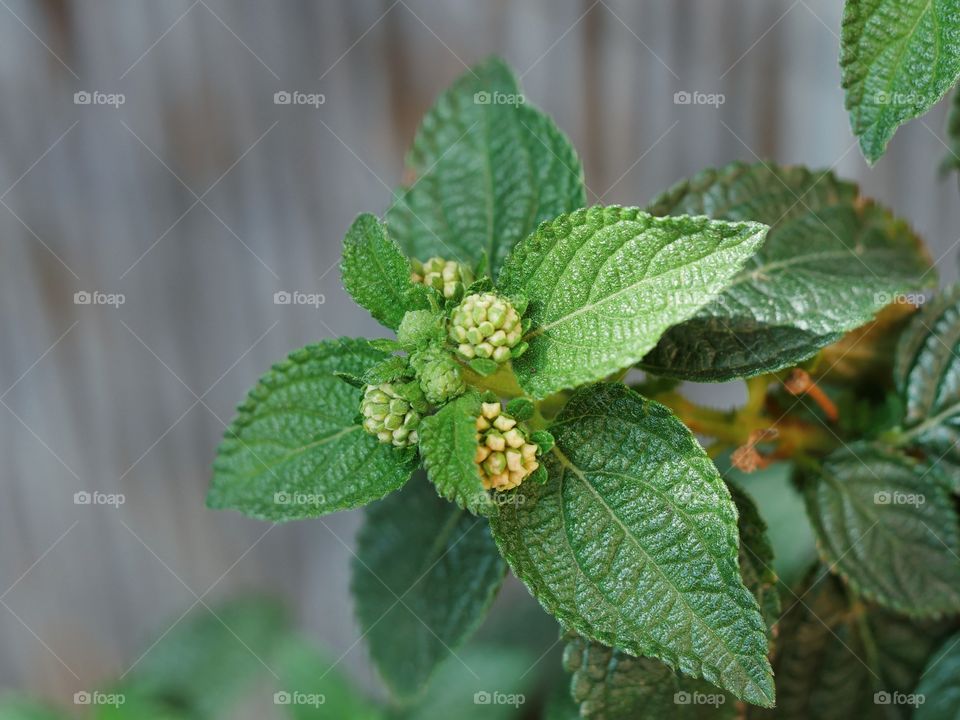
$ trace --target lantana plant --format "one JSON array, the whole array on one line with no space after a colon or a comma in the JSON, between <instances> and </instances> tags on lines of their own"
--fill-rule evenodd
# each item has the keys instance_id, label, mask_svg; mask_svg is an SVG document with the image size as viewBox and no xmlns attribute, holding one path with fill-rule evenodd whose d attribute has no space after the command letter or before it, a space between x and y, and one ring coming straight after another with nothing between
<instances>
[{"instance_id":1,"label":"lantana plant","mask_svg":"<svg viewBox=\"0 0 960 720\"><path fill-rule=\"evenodd\" d=\"M390 339L329 339L297 350L264 375L240 408L219 450L208 503L272 522L312 518L371 504L359 537L353 582L358 619L375 664L398 702L410 701L482 622L509 568L563 629L574 698L585 717L725 717L772 707L789 717L864 716L878 692L911 693L936 644L947 639L960 608L960 534L957 517L960 410L960 293L952 290L917 313L935 279L929 256L910 226L830 172L758 162L711 169L680 182L642 207L588 206L581 166L573 147L552 121L526 100L508 67L494 59L469 71L441 96L422 123L408 160L410 184L399 189L384 218L361 214L346 233L341 270L345 290L390 332ZM766 526L748 493L722 476L713 460L728 454L742 471L789 462L818 541L821 562L803 588L779 587ZM679 392L678 384L743 379L745 404L727 412L697 405Z\"/></svg>"}]
</instances>

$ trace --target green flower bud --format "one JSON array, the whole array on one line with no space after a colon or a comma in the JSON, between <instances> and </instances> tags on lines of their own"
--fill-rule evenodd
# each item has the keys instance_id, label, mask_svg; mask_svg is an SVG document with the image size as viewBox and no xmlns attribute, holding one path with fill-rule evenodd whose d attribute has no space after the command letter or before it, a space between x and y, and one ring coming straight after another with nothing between
<instances>
[{"instance_id":1,"label":"green flower bud","mask_svg":"<svg viewBox=\"0 0 960 720\"><path fill-rule=\"evenodd\" d=\"M523 332L521 325L520 315L509 301L492 293L468 295L453 312L449 333L450 338L457 344L458 353L469 359L478 358L488 358L500 363L508 362L512 356L511 350L520 343Z\"/></svg>"},{"instance_id":2,"label":"green flower bud","mask_svg":"<svg viewBox=\"0 0 960 720\"><path fill-rule=\"evenodd\" d=\"M540 451L539 447L530 441L526 429L507 413L503 411L499 402L481 403L481 412L476 421L478 445L475 460L480 470L481 478L484 488L500 491L510 490L518 486L540 466L537 457Z\"/></svg>"},{"instance_id":3,"label":"green flower bud","mask_svg":"<svg viewBox=\"0 0 960 720\"><path fill-rule=\"evenodd\" d=\"M457 262L444 259L440 257L432 257L424 263L414 259L411 263L412 268L411 281L432 287L441 293L446 299L455 299L461 296L465 288L473 282L473 274L467 266Z\"/></svg>"},{"instance_id":4,"label":"green flower bud","mask_svg":"<svg viewBox=\"0 0 960 720\"><path fill-rule=\"evenodd\" d=\"M428 402L437 405L444 403L462 394L466 389L462 376L461 367L449 353L437 348L430 348L411 356L411 363L417 374L421 388Z\"/></svg>"},{"instance_id":5,"label":"green flower bud","mask_svg":"<svg viewBox=\"0 0 960 720\"><path fill-rule=\"evenodd\" d=\"M361 403L360 412L363 417L363 426L366 431L377 436L381 443L389 443L397 447L404 447L416 444L418 440L417 428L420 421L420 414L412 408L409 402L400 396L389 382L378 385L366 385Z\"/></svg>"}]
</instances>

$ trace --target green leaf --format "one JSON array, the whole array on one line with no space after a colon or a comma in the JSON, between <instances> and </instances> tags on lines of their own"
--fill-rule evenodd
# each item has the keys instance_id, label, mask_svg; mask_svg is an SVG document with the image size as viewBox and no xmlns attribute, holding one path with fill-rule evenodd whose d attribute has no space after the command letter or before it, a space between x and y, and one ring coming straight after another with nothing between
<instances>
[{"instance_id":1,"label":"green leaf","mask_svg":"<svg viewBox=\"0 0 960 720\"><path fill-rule=\"evenodd\" d=\"M666 718L681 720L698 720L736 718L735 699L706 682L679 675L657 659L633 657L623 652L574 635L565 647L564 664L567 670L572 673L571 692L580 709L580 717L592 720L659 720Z\"/></svg>"},{"instance_id":2,"label":"green leaf","mask_svg":"<svg viewBox=\"0 0 960 720\"><path fill-rule=\"evenodd\" d=\"M482 377L486 377L495 373L500 369L500 365L497 362L487 358L473 358L467 363L473 371Z\"/></svg>"},{"instance_id":3,"label":"green leaf","mask_svg":"<svg viewBox=\"0 0 960 720\"><path fill-rule=\"evenodd\" d=\"M903 456L862 442L838 450L826 459L818 476L807 479L806 496L808 511L816 533L821 556L833 571L841 575L862 595L884 606L911 616L936 616L960 611L960 530L948 487L940 472Z\"/></svg>"},{"instance_id":4,"label":"green leaf","mask_svg":"<svg viewBox=\"0 0 960 720\"><path fill-rule=\"evenodd\" d=\"M755 600L742 584L737 563L737 513L723 480L688 429L666 407L645 399L619 384L590 386L575 393L550 429L558 444L544 460L550 474L546 485L523 484L525 502L503 507L491 523L496 542L516 574L549 613L557 617L565 628L636 656L653 656L692 676L701 677L750 702L765 706L773 705L774 688L767 657L765 628Z\"/></svg>"},{"instance_id":5,"label":"green leaf","mask_svg":"<svg viewBox=\"0 0 960 720\"><path fill-rule=\"evenodd\" d=\"M948 115L946 132L948 137L949 147L949 153L944 159L942 165L942 171L960 170L960 87L954 91L952 98L951 107Z\"/></svg>"},{"instance_id":6,"label":"green leaf","mask_svg":"<svg viewBox=\"0 0 960 720\"><path fill-rule=\"evenodd\" d=\"M400 492L367 509L365 522L358 539L357 557L353 565L352 589L360 625L369 644L371 657L394 696L407 699L419 694L440 662L448 658L480 625L502 582L506 570L482 518L477 518L437 496L432 485L418 477Z\"/></svg>"},{"instance_id":7,"label":"green leaf","mask_svg":"<svg viewBox=\"0 0 960 720\"><path fill-rule=\"evenodd\" d=\"M944 96L960 77L960 4L955 0L847 0L843 13L840 65L852 130L859 139L862 152L871 165L882 156L890 139L901 124L926 112Z\"/></svg>"},{"instance_id":8,"label":"green leaf","mask_svg":"<svg viewBox=\"0 0 960 720\"><path fill-rule=\"evenodd\" d=\"M774 557L773 549L767 534L767 525L761 517L753 499L736 484L727 479L727 486L738 512L738 529L740 538L739 559L740 573L746 587L756 599L767 627L769 635L781 614L781 608L777 576L773 569Z\"/></svg>"},{"instance_id":9,"label":"green leaf","mask_svg":"<svg viewBox=\"0 0 960 720\"><path fill-rule=\"evenodd\" d=\"M297 720L324 720L328 718L348 718L352 720L375 720L384 717L384 713L354 687L349 681L338 672L334 661L320 655L316 650L298 639L289 638L277 652L276 670L279 675L274 703L287 712L287 717Z\"/></svg>"},{"instance_id":10,"label":"green leaf","mask_svg":"<svg viewBox=\"0 0 960 720\"><path fill-rule=\"evenodd\" d=\"M934 464L944 460L960 464L960 360L956 355L960 349L960 286L955 286L915 316L900 338L895 361L895 379L905 407L903 421L904 434L903 441L914 444L925 450Z\"/></svg>"},{"instance_id":11,"label":"green leaf","mask_svg":"<svg viewBox=\"0 0 960 720\"><path fill-rule=\"evenodd\" d=\"M669 326L687 319L714 298L763 242L767 227L757 223L725 223L702 217L655 218L635 208L597 206L565 215L545 224L515 248L503 266L499 282L501 293L528 297L530 306L525 317L532 321L527 352L512 364L522 387L536 397L598 379L642 359Z\"/></svg>"},{"instance_id":12,"label":"green leaf","mask_svg":"<svg viewBox=\"0 0 960 720\"><path fill-rule=\"evenodd\" d=\"M475 460L477 441L476 419L480 412L480 400L476 393L468 393L442 407L436 414L423 419L420 426L420 453L427 473L440 495L475 514L484 515L496 514L497 506L483 487L479 470Z\"/></svg>"},{"instance_id":13,"label":"green leaf","mask_svg":"<svg viewBox=\"0 0 960 720\"><path fill-rule=\"evenodd\" d=\"M505 409L508 414L519 421L525 421L530 419L535 414L535 405L529 398L523 397L516 397L507 402Z\"/></svg>"},{"instance_id":14,"label":"green leaf","mask_svg":"<svg viewBox=\"0 0 960 720\"><path fill-rule=\"evenodd\" d=\"M214 476L207 500L209 507L236 509L252 517L278 521L320 516L331 512L358 507L394 491L406 482L412 470L411 463L389 446L379 442L356 422L361 392L333 375L337 371L359 376L386 356L363 340L343 339L313 344L295 352L262 377L227 430L214 465Z\"/></svg>"},{"instance_id":15,"label":"green leaf","mask_svg":"<svg viewBox=\"0 0 960 720\"><path fill-rule=\"evenodd\" d=\"M648 209L654 215L704 215L728 221L753 220L771 225L767 241L716 300L688 321L670 329L640 365L653 373L697 381L721 381L771 372L798 364L838 339L840 334L865 324L897 295L936 283L921 241L904 222L895 219L889 211L858 196L858 187L827 172L812 172L804 168L734 163L719 169L707 170L676 185L651 203Z\"/></svg>"},{"instance_id":16,"label":"green leaf","mask_svg":"<svg viewBox=\"0 0 960 720\"><path fill-rule=\"evenodd\" d=\"M424 118L408 158L408 171L415 179L409 187L401 191L386 217L390 231L408 255L424 260L435 255L475 266L485 253L489 259L488 273L493 276L512 246L532 232L540 222L585 205L581 165L569 141L547 116L527 104L511 71L503 62L494 58L468 72L446 91Z\"/></svg>"},{"instance_id":17,"label":"green leaf","mask_svg":"<svg viewBox=\"0 0 960 720\"><path fill-rule=\"evenodd\" d=\"M960 633L948 638L939 650L932 655L923 672L915 693L924 697L924 702L917 709L913 716L914 720L956 720L960 715Z\"/></svg>"},{"instance_id":18,"label":"green leaf","mask_svg":"<svg viewBox=\"0 0 960 720\"><path fill-rule=\"evenodd\" d=\"M345 238L341 266L342 280L345 288L357 303L368 310L380 322L387 327L396 330L407 310L413 309L409 262L395 242L388 236L386 226L372 214L361 214L356 218Z\"/></svg>"}]
</instances>

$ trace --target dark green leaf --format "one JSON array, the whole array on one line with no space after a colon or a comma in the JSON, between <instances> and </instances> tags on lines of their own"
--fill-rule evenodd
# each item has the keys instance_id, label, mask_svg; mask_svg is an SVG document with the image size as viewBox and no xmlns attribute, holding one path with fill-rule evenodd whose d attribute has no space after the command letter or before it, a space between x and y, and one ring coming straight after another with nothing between
<instances>
[{"instance_id":1,"label":"dark green leaf","mask_svg":"<svg viewBox=\"0 0 960 720\"><path fill-rule=\"evenodd\" d=\"M525 421L530 419L533 415L535 411L534 403L528 398L524 397L518 397L510 400L506 405L506 412L519 421Z\"/></svg>"},{"instance_id":2,"label":"dark green leaf","mask_svg":"<svg viewBox=\"0 0 960 720\"><path fill-rule=\"evenodd\" d=\"M755 601L741 581L737 563L738 543L735 507L720 476L691 433L663 406L646 400L620 384L586 387L574 395L551 428L558 444L544 460L550 475L546 485L523 484L524 502L505 506L490 523L499 547L515 572L549 613L557 617L565 628L635 656L654 656L692 676L701 677L752 703L768 706L773 703L773 683L769 668L764 624Z\"/></svg>"},{"instance_id":3,"label":"dark green leaf","mask_svg":"<svg viewBox=\"0 0 960 720\"><path fill-rule=\"evenodd\" d=\"M679 183L651 203L649 211L655 215L701 215L732 221L754 220L772 225L765 244L716 300L688 321L670 329L640 366L657 374L698 381L719 381L771 372L797 364L838 339L841 334L866 323L896 296L936 282L919 238L885 209L859 197L857 187L827 172L812 172L804 168L735 163L719 169L706 171Z\"/></svg>"},{"instance_id":4,"label":"dark green leaf","mask_svg":"<svg viewBox=\"0 0 960 720\"><path fill-rule=\"evenodd\" d=\"M760 516L758 509L752 498L734 483L728 480L727 485L738 512L738 529L740 537L739 562L741 576L746 587L755 596L769 633L780 617L781 611L780 597L777 589L778 579L773 569L774 555L771 543L767 535L767 525Z\"/></svg>"},{"instance_id":5,"label":"dark green leaf","mask_svg":"<svg viewBox=\"0 0 960 720\"><path fill-rule=\"evenodd\" d=\"M405 312L412 309L411 298L408 293L411 287L409 262L392 239L388 237L386 227L379 219L370 214L360 214L347 233L344 243L341 271L344 286L357 303L368 310L381 323L394 330L398 328Z\"/></svg>"},{"instance_id":6,"label":"dark green leaf","mask_svg":"<svg viewBox=\"0 0 960 720\"><path fill-rule=\"evenodd\" d=\"M343 339L315 344L296 351L263 376L239 410L218 450L213 480L207 500L209 507L235 509L253 517L278 521L320 516L327 513L361 506L400 487L411 476L411 462L367 432L356 422L361 393L334 375L337 371L359 376L386 356L363 340Z\"/></svg>"},{"instance_id":7,"label":"dark green leaf","mask_svg":"<svg viewBox=\"0 0 960 720\"><path fill-rule=\"evenodd\" d=\"M960 87L954 91L952 98L951 107L949 112L946 130L949 144L949 153L944 159L942 166L944 171L956 170L960 170Z\"/></svg>"},{"instance_id":8,"label":"dark green leaf","mask_svg":"<svg viewBox=\"0 0 960 720\"><path fill-rule=\"evenodd\" d=\"M439 663L450 657L481 623L502 582L506 568L493 543L486 522L438 497L432 485L423 478L415 478L405 489L368 508L353 567L352 589L359 621L370 647L371 657L394 695L405 699L416 695L423 689Z\"/></svg>"},{"instance_id":9,"label":"dark green leaf","mask_svg":"<svg viewBox=\"0 0 960 720\"><path fill-rule=\"evenodd\" d=\"M477 445L476 419L480 412L480 398L471 392L447 404L434 415L423 419L420 428L420 451L427 474L436 487L440 495L475 514L486 515L496 514L497 506L483 487L478 466L475 460Z\"/></svg>"},{"instance_id":10,"label":"dark green leaf","mask_svg":"<svg viewBox=\"0 0 960 720\"><path fill-rule=\"evenodd\" d=\"M947 482L939 472L904 456L862 443L839 449L825 461L818 476L807 480L806 498L809 514L815 530L821 555L832 571L841 575L862 595L888 608L914 616L933 616L960 611L960 530Z\"/></svg>"},{"instance_id":11,"label":"dark green leaf","mask_svg":"<svg viewBox=\"0 0 960 720\"><path fill-rule=\"evenodd\" d=\"M932 655L923 672L915 692L924 698L923 704L919 706L913 716L914 720L957 720L960 716L960 633L948 638L938 650Z\"/></svg>"},{"instance_id":12,"label":"dark green leaf","mask_svg":"<svg viewBox=\"0 0 960 720\"><path fill-rule=\"evenodd\" d=\"M543 221L585 205L581 165L570 143L549 118L526 103L515 78L503 62L493 59L469 71L441 96L423 120L407 162L414 183L401 191L386 217L391 233L409 255L424 260L433 255L475 265L486 254L489 259L489 274L493 277L509 250Z\"/></svg>"},{"instance_id":13,"label":"dark green leaf","mask_svg":"<svg viewBox=\"0 0 960 720\"><path fill-rule=\"evenodd\" d=\"M524 295L531 303L526 315L533 323L525 338L529 343L529 350L512 364L522 387L538 399L556 391L599 379L642 359L669 326L688 319L717 295L763 242L767 227L757 223L728 223L701 217L655 218L636 208L595 206L545 223L531 236L516 246L504 265L500 278L500 290L509 295Z\"/></svg>"},{"instance_id":14,"label":"dark green leaf","mask_svg":"<svg viewBox=\"0 0 960 720\"><path fill-rule=\"evenodd\" d=\"M955 0L846 0L843 16L840 65L853 132L859 139L864 156L872 164L884 154L887 144L901 124L926 112L944 96L960 77L960 4Z\"/></svg>"}]
</instances>

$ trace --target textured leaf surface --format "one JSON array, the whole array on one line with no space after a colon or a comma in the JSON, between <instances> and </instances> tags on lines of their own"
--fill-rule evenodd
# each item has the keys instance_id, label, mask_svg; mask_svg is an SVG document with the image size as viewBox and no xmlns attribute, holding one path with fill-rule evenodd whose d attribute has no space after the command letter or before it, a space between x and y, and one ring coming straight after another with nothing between
<instances>
[{"instance_id":1,"label":"textured leaf surface","mask_svg":"<svg viewBox=\"0 0 960 720\"><path fill-rule=\"evenodd\" d=\"M903 427L911 441L925 450L933 463L938 463L942 460L960 464L960 359L956 356L960 350L960 286L956 286L915 316L900 339L896 357L895 378L904 401L905 408Z\"/></svg>"},{"instance_id":2,"label":"textured leaf surface","mask_svg":"<svg viewBox=\"0 0 960 720\"><path fill-rule=\"evenodd\" d=\"M754 220L772 226L767 241L731 282L722 295L687 322L670 329L640 366L653 372L698 381L718 381L770 372L797 364L838 339L840 334L866 323L896 295L936 282L918 237L885 209L859 197L857 187L826 172L812 172L804 168L735 163L722 168L703 172L678 184L651 203L648 209L654 215L703 215L730 221Z\"/></svg>"},{"instance_id":3,"label":"textured leaf surface","mask_svg":"<svg viewBox=\"0 0 960 720\"><path fill-rule=\"evenodd\" d=\"M694 677L702 677L750 702L767 706L773 703L773 684L766 656L765 628L755 601L741 581L737 564L738 543L736 510L722 479L691 433L665 407L644 399L618 383L584 388L575 394L551 428L558 444L545 460L550 474L546 485L521 485L525 502L506 506L490 521L496 541L514 571L540 603L568 629L636 656L654 656Z\"/></svg>"},{"instance_id":4,"label":"textured leaf surface","mask_svg":"<svg viewBox=\"0 0 960 720\"><path fill-rule=\"evenodd\" d=\"M774 555L773 549L767 534L767 525L761 517L757 507L752 498L738 486L728 480L727 485L738 512L738 529L740 537L739 562L741 576L746 587L755 596L769 633L780 617L781 611L780 597L777 588L778 578L773 569Z\"/></svg>"},{"instance_id":5,"label":"textured leaf surface","mask_svg":"<svg viewBox=\"0 0 960 720\"><path fill-rule=\"evenodd\" d=\"M214 466L214 477L207 500L209 507L235 509L254 517L277 521L312 517L364 505L400 487L412 473L411 462L364 430L356 421L361 392L333 375L336 370L358 376L387 356L362 340L347 339L317 343L296 351L260 379L224 435Z\"/></svg>"},{"instance_id":6,"label":"textured leaf surface","mask_svg":"<svg viewBox=\"0 0 960 720\"><path fill-rule=\"evenodd\" d=\"M394 695L405 698L416 695L426 684L438 664L451 656L481 623L502 582L506 567L494 544L485 521L470 514L437 496L434 488L425 478L417 477L399 492L368 508L359 539L352 584L358 618L370 648L371 657Z\"/></svg>"},{"instance_id":7,"label":"textured leaf surface","mask_svg":"<svg viewBox=\"0 0 960 720\"><path fill-rule=\"evenodd\" d=\"M580 717L596 720L659 720L666 718L681 720L699 720L732 718L736 716L735 699L706 682L680 675L658 660L647 658L638 658L575 635L565 647L564 662L566 669L572 673L571 692L580 709Z\"/></svg>"},{"instance_id":8,"label":"textured leaf surface","mask_svg":"<svg viewBox=\"0 0 960 720\"><path fill-rule=\"evenodd\" d=\"M853 132L859 139L864 156L872 163L882 156L890 139L901 124L926 112L954 86L960 76L960 2L956 0L846 0L843 16L840 65Z\"/></svg>"},{"instance_id":9,"label":"textured leaf surface","mask_svg":"<svg viewBox=\"0 0 960 720\"><path fill-rule=\"evenodd\" d=\"M385 225L372 214L361 214L354 222L345 237L341 270L344 287L358 304L370 311L373 316L385 326L397 330L405 312L419 305L410 293L412 286L410 279L411 272L409 262L392 239L388 237Z\"/></svg>"},{"instance_id":10,"label":"textured leaf surface","mask_svg":"<svg viewBox=\"0 0 960 720\"><path fill-rule=\"evenodd\" d=\"M886 607L914 616L929 616L960 611L960 536L957 517L946 481L940 473L908 458L862 443L838 450L826 460L817 479L809 483L806 494L808 511L815 530L821 555L834 571L844 577L864 596Z\"/></svg>"},{"instance_id":11,"label":"textured leaf surface","mask_svg":"<svg viewBox=\"0 0 960 720\"><path fill-rule=\"evenodd\" d=\"M475 514L488 515L495 514L498 508L483 487L478 467L474 461L477 447L475 422L480 410L480 398L474 393L469 393L446 405L435 414L423 420L420 427L420 452L427 474L442 496Z\"/></svg>"},{"instance_id":12,"label":"textured leaf surface","mask_svg":"<svg viewBox=\"0 0 960 720\"><path fill-rule=\"evenodd\" d=\"M570 143L549 118L523 101L518 83L504 62L494 59L471 70L442 95L423 120L406 163L415 180L409 188L401 191L386 217L391 233L408 255L422 259L437 255L474 265L486 254L492 277L513 245L533 231L540 222L585 205L581 165Z\"/></svg>"},{"instance_id":13,"label":"textured leaf surface","mask_svg":"<svg viewBox=\"0 0 960 720\"><path fill-rule=\"evenodd\" d=\"M530 305L524 317L533 322L525 338L530 347L513 365L522 387L537 397L601 378L644 357L668 327L687 319L716 296L763 242L767 227L753 222L731 223L712 221L703 217L655 218L635 208L597 206L565 215L541 226L533 235L517 245L505 263L498 284L503 293L527 297Z\"/></svg>"},{"instance_id":14,"label":"textured leaf surface","mask_svg":"<svg viewBox=\"0 0 960 720\"><path fill-rule=\"evenodd\" d=\"M916 693L924 695L925 701L917 710L913 717L917 720L957 720L960 716L960 633L948 638L938 650L931 657L916 688Z\"/></svg>"}]
</instances>

